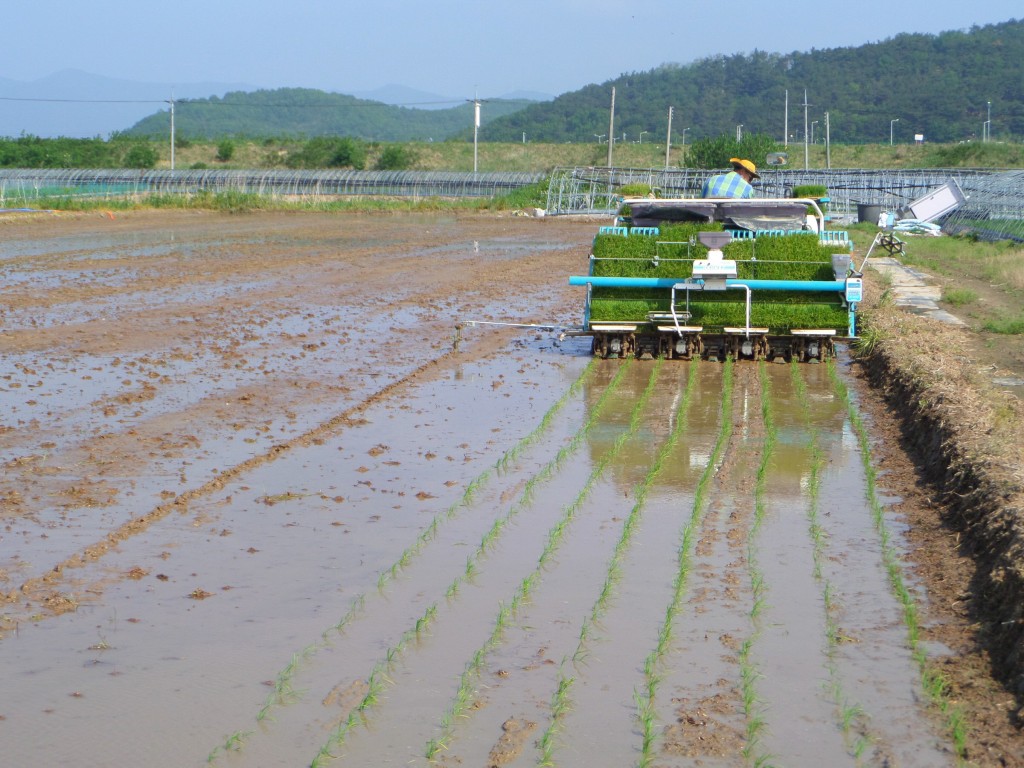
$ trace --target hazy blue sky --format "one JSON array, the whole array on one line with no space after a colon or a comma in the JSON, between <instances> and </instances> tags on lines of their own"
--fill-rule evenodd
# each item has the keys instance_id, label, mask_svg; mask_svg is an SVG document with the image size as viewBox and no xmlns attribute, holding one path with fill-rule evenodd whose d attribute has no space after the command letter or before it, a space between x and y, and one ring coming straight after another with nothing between
<instances>
[{"instance_id":1,"label":"hazy blue sky","mask_svg":"<svg viewBox=\"0 0 1024 768\"><path fill-rule=\"evenodd\" d=\"M905 32L938 32L1024 17L1022 0L933 0L929 2L874 0L835 3L756 0L647 0L641 4L620 0L478 0L471 2L448 0L245 0L88 0L5 3L3 14L4 43L0 76L25 82L69 67L109 77L158 83L233 82L265 87L311 87L346 93L397 84L448 96L498 95L521 90L556 95L634 71L645 71L667 62L686 63L705 56L762 50L786 52L864 44Z\"/></svg>"}]
</instances>

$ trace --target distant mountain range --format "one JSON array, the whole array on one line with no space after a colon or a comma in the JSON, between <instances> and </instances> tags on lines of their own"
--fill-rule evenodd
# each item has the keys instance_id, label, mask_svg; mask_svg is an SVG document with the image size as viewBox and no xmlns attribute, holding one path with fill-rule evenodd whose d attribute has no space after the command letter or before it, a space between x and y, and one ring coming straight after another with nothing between
<instances>
[{"instance_id":1,"label":"distant mountain range","mask_svg":"<svg viewBox=\"0 0 1024 768\"><path fill-rule=\"evenodd\" d=\"M357 98L375 101L390 105L412 107L422 109L445 109L474 98L468 94L454 98L421 91L400 85L391 84L369 91L355 91L349 94ZM504 101L546 102L555 99L554 95L531 91L516 91L495 96L492 97ZM487 94L486 98L492 98L491 94Z\"/></svg>"},{"instance_id":2,"label":"distant mountain range","mask_svg":"<svg viewBox=\"0 0 1024 768\"><path fill-rule=\"evenodd\" d=\"M342 94L302 88L279 88L252 92L232 91L221 97L183 100L175 104L176 135L196 139L216 139L222 137L293 137L340 136L387 142L418 141L441 141L460 135L473 135L474 105L465 99L456 100L413 95L411 104L435 107L430 109L393 105ZM165 137L169 134L169 110L164 109L141 120L127 131L129 135ZM489 99L481 112L481 125L524 108L535 101Z\"/></svg>"},{"instance_id":3,"label":"distant mountain range","mask_svg":"<svg viewBox=\"0 0 1024 768\"><path fill-rule=\"evenodd\" d=\"M42 137L105 137L115 132L129 131L137 124L159 111L168 111L171 98L176 101L176 113L184 106L181 102L219 98L231 93L260 91L259 86L243 83L207 82L177 84L140 82L96 75L69 68L33 81L21 81L0 77L0 136L13 138L24 134ZM400 85L389 85L369 91L355 91L351 98L428 111L447 110L457 107L465 108L467 95L455 97L420 91ZM517 103L519 107L554 98L550 95L537 92L514 92L497 97L504 101ZM485 119L493 118L492 110L485 110Z\"/></svg>"}]
</instances>

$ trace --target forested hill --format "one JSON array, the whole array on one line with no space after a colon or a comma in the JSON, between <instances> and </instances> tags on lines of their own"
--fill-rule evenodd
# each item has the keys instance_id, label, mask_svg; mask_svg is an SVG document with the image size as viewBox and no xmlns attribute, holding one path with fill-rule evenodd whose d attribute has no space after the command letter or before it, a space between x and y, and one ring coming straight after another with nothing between
<instances>
[{"instance_id":1,"label":"forested hill","mask_svg":"<svg viewBox=\"0 0 1024 768\"><path fill-rule=\"evenodd\" d=\"M220 97L178 101L175 105L175 129L178 136L200 139L213 139L230 136L267 137L311 137L331 135L389 142L443 140L458 132L473 131L473 105L469 102L447 109L420 109L396 106L314 89L283 88L250 92L232 92ZM170 120L168 110L163 110L140 121L127 131L129 135L152 136L168 136ZM530 102L497 99L488 101L481 113L482 125L495 118L523 108Z\"/></svg>"},{"instance_id":2,"label":"forested hill","mask_svg":"<svg viewBox=\"0 0 1024 768\"><path fill-rule=\"evenodd\" d=\"M482 141L517 141L525 131L529 140L549 142L594 141L608 133L611 90L615 86L615 137L636 140L664 142L668 125L668 109L673 106L673 143L678 145L684 128L686 141L743 130L783 138L787 89L790 138L803 141L805 88L809 105L807 122L818 121L812 134L817 141L824 137L826 111L829 115L831 140L842 143L882 143L890 139L890 128L900 143L912 141L915 134L923 134L926 141L951 142L981 137L991 101L991 139L1024 138L1024 20L1010 22L935 35L899 34L882 42L853 47L784 54L755 53L706 58L687 65L667 64L650 71L628 74L599 85L592 85L493 121L480 135Z\"/></svg>"}]
</instances>

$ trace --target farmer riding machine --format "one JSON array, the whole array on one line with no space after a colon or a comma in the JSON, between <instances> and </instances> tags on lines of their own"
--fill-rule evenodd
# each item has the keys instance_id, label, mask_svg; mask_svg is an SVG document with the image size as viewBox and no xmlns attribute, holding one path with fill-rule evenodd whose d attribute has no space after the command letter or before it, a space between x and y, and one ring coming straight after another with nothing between
<instances>
[{"instance_id":1,"label":"farmer riding machine","mask_svg":"<svg viewBox=\"0 0 1024 768\"><path fill-rule=\"evenodd\" d=\"M587 276L570 276L570 284L587 287L582 334L593 336L592 353L603 358L630 357L723 360L728 356L737 359L818 362L834 356L834 340L856 336L856 309L862 293L862 275L852 269L848 233L825 230L825 218L815 199L652 199L624 199L612 226L602 226L594 240Z\"/></svg>"}]
</instances>

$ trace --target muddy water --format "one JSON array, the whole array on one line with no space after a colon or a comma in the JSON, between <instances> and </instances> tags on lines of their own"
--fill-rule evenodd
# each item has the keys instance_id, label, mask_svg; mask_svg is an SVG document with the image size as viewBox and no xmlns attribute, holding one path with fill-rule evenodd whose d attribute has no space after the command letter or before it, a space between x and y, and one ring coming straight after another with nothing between
<instances>
[{"instance_id":1,"label":"muddy water","mask_svg":"<svg viewBox=\"0 0 1024 768\"><path fill-rule=\"evenodd\" d=\"M897 602L891 591L846 408L825 366L734 366L730 385L721 364L591 362L583 340L480 330L452 352L449 328L461 316L569 320L579 298L542 275L578 271L591 227L449 220L364 222L341 231L333 218L166 220L113 234L92 221L79 233L16 237L4 269L23 272L5 294L18 321L4 329L2 589L15 597L2 605L0 749L9 764L291 766L312 764L367 765L454 765L636 765L645 759L643 730L654 736L645 755L658 765L952 765L946 744L919 703L923 697ZM75 290L46 292L52 274L106 248L118 250L124 271L92 299L120 309L103 328ZM762 483L757 478L771 429L776 436ZM145 278L131 264L134 247L148 263ZM172 262L194 260L187 275ZM897 546L899 520L887 521Z\"/></svg>"}]
</instances>

